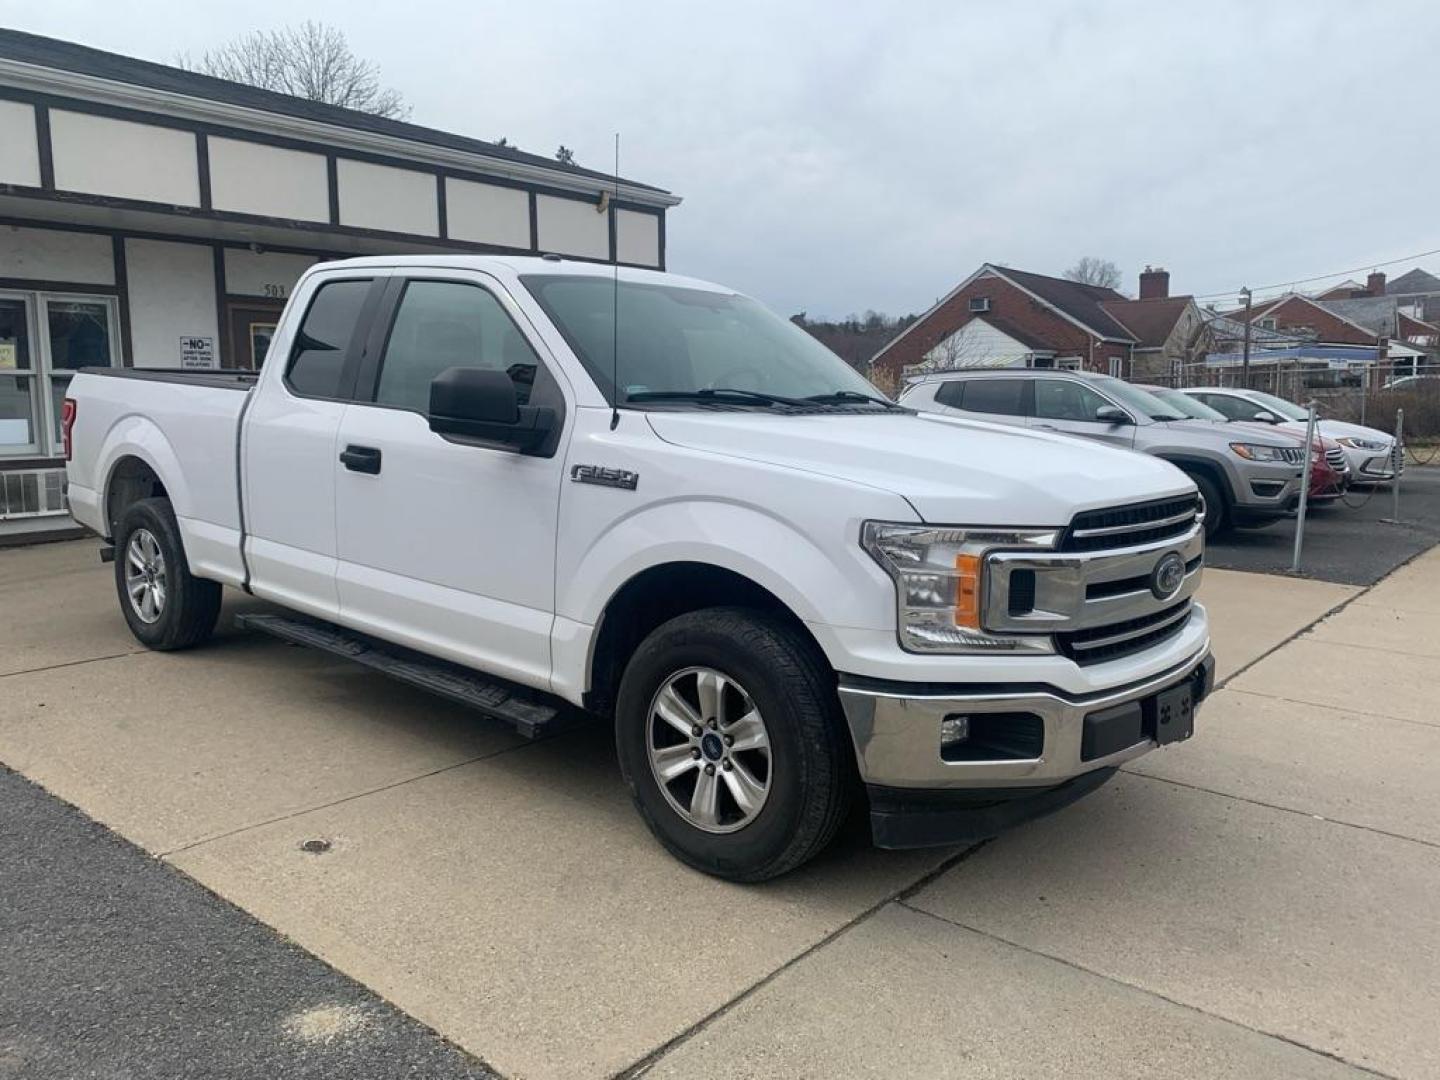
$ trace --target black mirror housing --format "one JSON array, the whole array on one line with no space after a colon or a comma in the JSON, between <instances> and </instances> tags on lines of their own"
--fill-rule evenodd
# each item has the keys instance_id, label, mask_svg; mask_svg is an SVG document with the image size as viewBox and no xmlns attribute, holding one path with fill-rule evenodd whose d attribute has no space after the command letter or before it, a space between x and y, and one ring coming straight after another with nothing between
<instances>
[{"instance_id":1,"label":"black mirror housing","mask_svg":"<svg viewBox=\"0 0 1440 1080\"><path fill-rule=\"evenodd\" d=\"M534 452L554 428L555 414L550 408L519 404L514 383L505 371L468 367L451 367L430 382L429 428L439 435L506 447L524 453Z\"/></svg>"},{"instance_id":2,"label":"black mirror housing","mask_svg":"<svg viewBox=\"0 0 1440 1080\"><path fill-rule=\"evenodd\" d=\"M1112 405L1098 407L1094 415L1097 421L1106 422L1116 425L1130 424L1132 421L1130 416L1124 410Z\"/></svg>"}]
</instances>

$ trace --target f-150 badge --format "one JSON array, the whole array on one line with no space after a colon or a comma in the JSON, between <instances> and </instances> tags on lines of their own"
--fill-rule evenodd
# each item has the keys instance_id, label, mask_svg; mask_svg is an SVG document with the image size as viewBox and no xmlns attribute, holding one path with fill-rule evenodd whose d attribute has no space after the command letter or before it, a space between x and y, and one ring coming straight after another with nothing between
<instances>
[{"instance_id":1,"label":"f-150 badge","mask_svg":"<svg viewBox=\"0 0 1440 1080\"><path fill-rule=\"evenodd\" d=\"M570 477L572 481L635 491L638 485L638 473L627 470L584 464L577 464L572 466Z\"/></svg>"}]
</instances>

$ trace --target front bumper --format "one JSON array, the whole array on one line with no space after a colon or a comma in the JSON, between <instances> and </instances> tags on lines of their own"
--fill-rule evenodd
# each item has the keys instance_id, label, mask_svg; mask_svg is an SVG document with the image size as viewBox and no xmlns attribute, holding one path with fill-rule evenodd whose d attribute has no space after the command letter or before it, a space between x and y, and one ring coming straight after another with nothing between
<instances>
[{"instance_id":1,"label":"front bumper","mask_svg":"<svg viewBox=\"0 0 1440 1080\"><path fill-rule=\"evenodd\" d=\"M983 687L896 684L842 677L839 692L856 749L861 775L871 796L871 822L876 844L886 848L978 841L1016 823L1058 809L1103 783L1117 766L1158 746L1153 705L1138 706L1189 680L1192 700L1197 706L1213 686L1214 662L1207 645L1176 667L1136 683L1097 693L1071 695L1047 686ZM1018 737L997 740L1003 751L973 760L945 760L940 747L941 721L957 714L969 717L973 726L983 720L992 734L1013 723Z\"/></svg>"},{"instance_id":2,"label":"front bumper","mask_svg":"<svg viewBox=\"0 0 1440 1080\"><path fill-rule=\"evenodd\" d=\"M1241 460L1235 463L1240 482L1234 485L1234 503L1232 510L1236 517L1248 520L1282 516L1292 511L1298 502L1303 476L1303 465L1245 461Z\"/></svg>"}]
</instances>

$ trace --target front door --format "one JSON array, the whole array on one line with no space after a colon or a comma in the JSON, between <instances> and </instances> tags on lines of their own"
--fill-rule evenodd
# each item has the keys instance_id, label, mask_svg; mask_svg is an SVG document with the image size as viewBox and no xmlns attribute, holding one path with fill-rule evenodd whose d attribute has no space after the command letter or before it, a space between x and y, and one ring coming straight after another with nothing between
<instances>
[{"instance_id":1,"label":"front door","mask_svg":"<svg viewBox=\"0 0 1440 1080\"><path fill-rule=\"evenodd\" d=\"M1035 381L1030 428L1059 432L1130 448L1133 443L1135 429L1133 423L1118 424L1110 421L1097 419L1097 410L1108 407L1115 407L1113 402L1076 379L1058 378L1042 378Z\"/></svg>"},{"instance_id":2,"label":"front door","mask_svg":"<svg viewBox=\"0 0 1440 1080\"><path fill-rule=\"evenodd\" d=\"M231 301L227 308L228 328L230 343L230 362L233 367L259 371L266 357L284 302L280 301L248 300L243 302Z\"/></svg>"},{"instance_id":3,"label":"front door","mask_svg":"<svg viewBox=\"0 0 1440 1080\"><path fill-rule=\"evenodd\" d=\"M371 335L386 342L367 394L366 373L341 423L338 446L350 460L336 463L338 589L343 622L385 638L538 687L549 688L557 518L563 455L538 456L448 439L429 430L427 415L431 379L453 366L473 366L507 371L522 405L532 398L564 409L559 387L521 328L525 320L503 290L479 273L437 271L406 282L388 332Z\"/></svg>"}]
</instances>

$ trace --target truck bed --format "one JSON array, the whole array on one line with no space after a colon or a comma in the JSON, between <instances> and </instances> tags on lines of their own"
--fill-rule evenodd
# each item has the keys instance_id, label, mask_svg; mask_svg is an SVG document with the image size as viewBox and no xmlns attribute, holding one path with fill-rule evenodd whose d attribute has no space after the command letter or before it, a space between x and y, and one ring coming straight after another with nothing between
<instances>
[{"instance_id":1,"label":"truck bed","mask_svg":"<svg viewBox=\"0 0 1440 1080\"><path fill-rule=\"evenodd\" d=\"M141 462L164 480L164 493L171 499L194 573L235 584L245 579L240 552L242 525L238 485L238 438L240 420L257 375L250 371L89 368L77 372L66 393L77 405L72 430L72 453L67 465L68 495L74 518L104 536L111 532L105 502L116 477L126 476Z\"/></svg>"}]
</instances>

